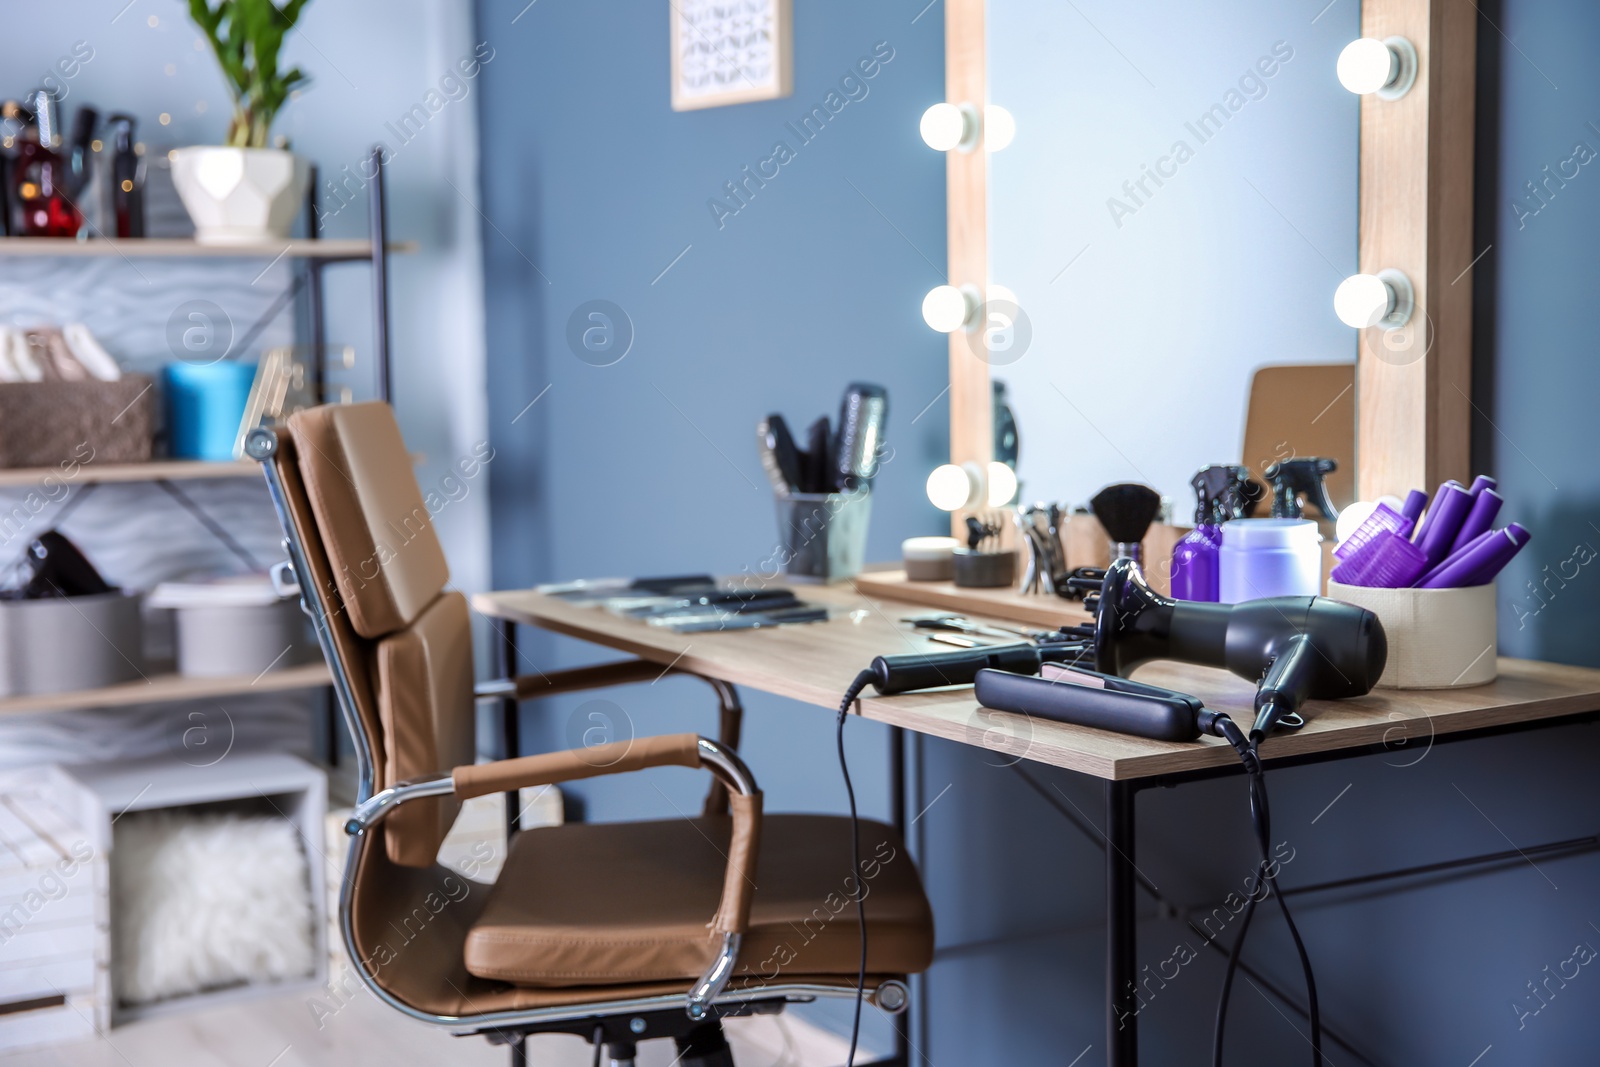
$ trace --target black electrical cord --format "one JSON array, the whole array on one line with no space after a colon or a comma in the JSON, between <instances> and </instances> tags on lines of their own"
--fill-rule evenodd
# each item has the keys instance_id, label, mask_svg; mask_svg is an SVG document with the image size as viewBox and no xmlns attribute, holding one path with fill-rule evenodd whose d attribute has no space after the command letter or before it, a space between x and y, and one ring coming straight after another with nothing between
<instances>
[{"instance_id":1,"label":"black electrical cord","mask_svg":"<svg viewBox=\"0 0 1600 1067\"><path fill-rule=\"evenodd\" d=\"M1213 1050L1213 1067L1222 1067L1226 1017L1233 983L1256 904L1269 895L1276 898L1295 945L1306 983L1314 1067L1323 1067L1320 1014L1316 986L1309 955L1283 895L1278 887L1270 851L1270 813L1263 768L1259 755L1259 746L1263 734L1254 729L1248 738L1227 716L1217 716L1216 729L1239 754L1249 778L1252 823L1261 857L1255 884L1249 891L1241 925L1231 950L1216 1013Z\"/></svg>"},{"instance_id":2,"label":"black electrical cord","mask_svg":"<svg viewBox=\"0 0 1600 1067\"><path fill-rule=\"evenodd\" d=\"M864 906L865 888L860 881L860 827L855 794L849 772L844 744L844 728L849 709L863 691L876 677L872 670L864 670L859 673L846 691L840 704L836 728L836 740L839 763L848 799L851 824L851 878L855 880L856 888L855 894L860 950L857 987L849 1051L846 1067L853 1067L858 1043L867 964L867 931Z\"/></svg>"}]
</instances>

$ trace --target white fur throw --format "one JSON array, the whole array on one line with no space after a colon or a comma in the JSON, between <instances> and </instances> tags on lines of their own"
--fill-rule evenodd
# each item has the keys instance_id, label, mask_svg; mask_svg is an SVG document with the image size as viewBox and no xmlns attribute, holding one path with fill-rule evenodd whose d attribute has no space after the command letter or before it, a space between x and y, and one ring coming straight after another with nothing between
<instances>
[{"instance_id":1,"label":"white fur throw","mask_svg":"<svg viewBox=\"0 0 1600 1067\"><path fill-rule=\"evenodd\" d=\"M113 853L113 962L117 994L123 1003L140 1003L238 983L275 981L312 975L315 959L308 865L295 826L282 818L171 811L133 812L117 821Z\"/></svg>"}]
</instances>

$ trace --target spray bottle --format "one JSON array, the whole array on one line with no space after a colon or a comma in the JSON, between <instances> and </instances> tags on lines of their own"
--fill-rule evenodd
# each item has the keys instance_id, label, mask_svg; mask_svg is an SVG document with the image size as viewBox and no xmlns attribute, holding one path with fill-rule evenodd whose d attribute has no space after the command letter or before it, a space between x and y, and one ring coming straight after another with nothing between
<instances>
[{"instance_id":1,"label":"spray bottle","mask_svg":"<svg viewBox=\"0 0 1600 1067\"><path fill-rule=\"evenodd\" d=\"M1178 542L1173 553L1171 567L1171 592L1174 599L1215 602L1219 599L1218 561L1221 542L1221 523L1245 513L1246 504L1254 504L1248 469L1235 465L1211 465L1201 469L1191 480L1197 499L1194 529Z\"/></svg>"}]
</instances>

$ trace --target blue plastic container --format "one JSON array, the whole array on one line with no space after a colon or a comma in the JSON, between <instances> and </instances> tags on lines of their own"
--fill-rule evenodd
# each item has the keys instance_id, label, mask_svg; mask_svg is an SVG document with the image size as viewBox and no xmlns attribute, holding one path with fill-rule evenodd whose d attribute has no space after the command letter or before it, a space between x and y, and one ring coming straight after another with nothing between
<instances>
[{"instance_id":1,"label":"blue plastic container","mask_svg":"<svg viewBox=\"0 0 1600 1067\"><path fill-rule=\"evenodd\" d=\"M223 360L207 364L176 362L165 366L166 425L170 455L176 458L216 461L234 460L234 447L256 372L255 364Z\"/></svg>"}]
</instances>

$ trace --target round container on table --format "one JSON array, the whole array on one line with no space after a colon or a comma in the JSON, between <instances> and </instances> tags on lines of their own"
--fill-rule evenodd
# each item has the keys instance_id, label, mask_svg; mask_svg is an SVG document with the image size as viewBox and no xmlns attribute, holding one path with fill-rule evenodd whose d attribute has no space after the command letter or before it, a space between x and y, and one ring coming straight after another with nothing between
<instances>
[{"instance_id":1,"label":"round container on table","mask_svg":"<svg viewBox=\"0 0 1600 1067\"><path fill-rule=\"evenodd\" d=\"M1497 677L1497 644L1495 584L1446 589L1388 588L1343 585L1330 579L1327 596L1374 611L1384 626L1389 651L1384 673L1376 684L1382 688L1424 689L1469 687L1488 683Z\"/></svg>"},{"instance_id":2,"label":"round container on table","mask_svg":"<svg viewBox=\"0 0 1600 1067\"><path fill-rule=\"evenodd\" d=\"M1263 518L1232 520L1221 525L1222 541L1218 558L1219 603L1234 603L1270 597L1320 594L1322 581L1322 555L1320 535L1316 522L1308 519Z\"/></svg>"},{"instance_id":3,"label":"round container on table","mask_svg":"<svg viewBox=\"0 0 1600 1067\"><path fill-rule=\"evenodd\" d=\"M909 538L902 542L902 556L907 579L913 581L950 581L954 575L953 553L960 543L955 537L926 536Z\"/></svg>"}]
</instances>

